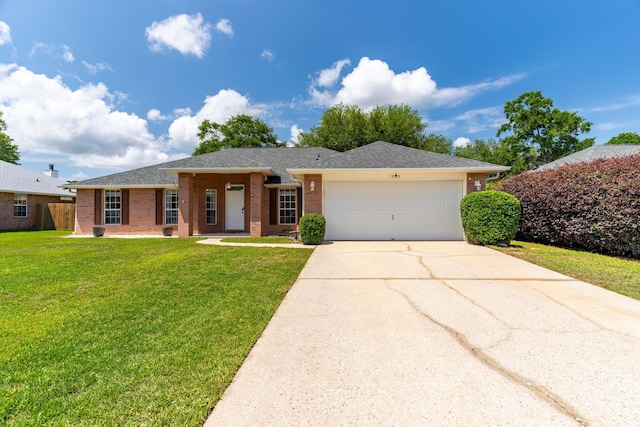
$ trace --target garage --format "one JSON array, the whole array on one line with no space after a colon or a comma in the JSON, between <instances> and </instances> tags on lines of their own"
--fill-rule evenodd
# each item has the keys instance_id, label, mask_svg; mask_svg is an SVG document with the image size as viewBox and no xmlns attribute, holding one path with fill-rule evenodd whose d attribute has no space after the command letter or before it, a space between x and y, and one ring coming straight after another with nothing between
<instances>
[{"instance_id":1,"label":"garage","mask_svg":"<svg viewBox=\"0 0 640 427\"><path fill-rule=\"evenodd\" d=\"M324 185L324 214L327 221L326 240L463 240L463 233L459 211L459 206L463 193L463 181L437 181L399 182L389 181L373 182L351 181L326 181Z\"/></svg>"}]
</instances>

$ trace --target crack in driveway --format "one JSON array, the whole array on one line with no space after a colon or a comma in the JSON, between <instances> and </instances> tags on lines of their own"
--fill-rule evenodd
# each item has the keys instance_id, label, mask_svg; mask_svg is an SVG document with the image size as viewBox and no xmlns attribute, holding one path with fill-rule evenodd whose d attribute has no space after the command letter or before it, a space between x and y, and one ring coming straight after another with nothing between
<instances>
[{"instance_id":1,"label":"crack in driveway","mask_svg":"<svg viewBox=\"0 0 640 427\"><path fill-rule=\"evenodd\" d=\"M385 280L384 283L388 289L399 294L405 299L415 312L443 329L476 359L484 365L516 384L526 388L545 401L561 413L572 418L581 426L587 426L586 418L583 416L574 408L560 397L545 387L535 382L531 379L510 370L502 365L496 360L477 347L472 345L468 339L464 334L449 326L437 320L433 317L419 308L411 299L407 294L391 286Z\"/></svg>"}]
</instances>

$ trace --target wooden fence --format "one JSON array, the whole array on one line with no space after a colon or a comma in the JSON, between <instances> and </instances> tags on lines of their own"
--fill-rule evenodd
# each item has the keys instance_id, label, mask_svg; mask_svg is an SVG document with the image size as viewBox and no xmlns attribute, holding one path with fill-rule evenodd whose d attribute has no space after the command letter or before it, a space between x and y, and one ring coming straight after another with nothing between
<instances>
[{"instance_id":1,"label":"wooden fence","mask_svg":"<svg viewBox=\"0 0 640 427\"><path fill-rule=\"evenodd\" d=\"M37 203L36 228L40 230L74 230L75 216L75 209L76 207L74 203Z\"/></svg>"}]
</instances>

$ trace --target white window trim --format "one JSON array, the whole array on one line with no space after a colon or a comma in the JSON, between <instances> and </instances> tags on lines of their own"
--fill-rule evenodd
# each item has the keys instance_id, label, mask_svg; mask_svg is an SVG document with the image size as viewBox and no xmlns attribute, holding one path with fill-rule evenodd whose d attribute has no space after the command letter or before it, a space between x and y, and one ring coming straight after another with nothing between
<instances>
[{"instance_id":1,"label":"white window trim","mask_svg":"<svg viewBox=\"0 0 640 427\"><path fill-rule=\"evenodd\" d=\"M205 194L205 221L207 225L217 225L218 213L217 204L218 198L217 193L217 189L206 189ZM214 204L213 208L208 208L208 200L210 193L213 194L213 198ZM215 222L208 222L208 216L209 218L208 212L210 211L214 212L214 216Z\"/></svg>"},{"instance_id":2,"label":"white window trim","mask_svg":"<svg viewBox=\"0 0 640 427\"><path fill-rule=\"evenodd\" d=\"M297 215L298 201L298 197L297 190L294 186L294 188L279 188L278 191L278 225L292 226L297 224L295 220ZM293 207L285 208L282 207L281 195L283 191L292 192L293 198ZM282 213L283 210L293 210L293 215L294 223L286 223L282 222L283 217Z\"/></svg>"},{"instance_id":3,"label":"white window trim","mask_svg":"<svg viewBox=\"0 0 640 427\"><path fill-rule=\"evenodd\" d=\"M29 209L28 208L28 194L24 193L14 193L14 217L17 218L28 218ZM17 207L21 207L24 206L25 208L25 214L23 215L15 215L15 208ZM24 203L20 202L24 201Z\"/></svg>"},{"instance_id":4,"label":"white window trim","mask_svg":"<svg viewBox=\"0 0 640 427\"><path fill-rule=\"evenodd\" d=\"M178 225L178 191L174 189L165 189L164 206L164 221L165 225ZM169 212L175 212L175 222L167 222ZM175 196L175 208L169 206L170 199L170 195L173 199Z\"/></svg>"},{"instance_id":5,"label":"white window trim","mask_svg":"<svg viewBox=\"0 0 640 427\"><path fill-rule=\"evenodd\" d=\"M103 197L104 197L103 220L104 225L121 225L122 221L122 191L119 189L105 189ZM117 192L119 199L119 204L118 202L119 207L117 209L111 208L107 208L107 195L113 192ZM107 211L112 212L118 211L118 223L107 223Z\"/></svg>"}]
</instances>

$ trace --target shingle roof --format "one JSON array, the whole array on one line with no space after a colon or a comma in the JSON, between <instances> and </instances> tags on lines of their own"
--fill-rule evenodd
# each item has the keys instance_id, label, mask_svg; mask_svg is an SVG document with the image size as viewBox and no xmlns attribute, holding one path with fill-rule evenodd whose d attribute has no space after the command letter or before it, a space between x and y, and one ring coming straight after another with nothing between
<instances>
[{"instance_id":1,"label":"shingle roof","mask_svg":"<svg viewBox=\"0 0 640 427\"><path fill-rule=\"evenodd\" d=\"M486 169L490 171L497 171L508 170L509 168L484 162L417 149L381 141L378 141L355 149L312 162L299 169L404 169L442 168L481 169Z\"/></svg>"},{"instance_id":2,"label":"shingle roof","mask_svg":"<svg viewBox=\"0 0 640 427\"><path fill-rule=\"evenodd\" d=\"M230 148L160 164L73 183L69 188L87 188L112 186L117 187L163 187L177 185L177 171L203 171L222 172L232 170L236 173L247 173L252 171L269 172L266 184L279 185L293 185L298 184L285 169L292 167L298 167L318 158L333 155L337 152L324 148L313 148L271 147L267 148Z\"/></svg>"},{"instance_id":3,"label":"shingle roof","mask_svg":"<svg viewBox=\"0 0 640 427\"><path fill-rule=\"evenodd\" d=\"M158 169L162 164L132 170L90 179L69 184L68 188L85 188L118 187L158 187L177 186L178 182L178 176Z\"/></svg>"},{"instance_id":4,"label":"shingle roof","mask_svg":"<svg viewBox=\"0 0 640 427\"><path fill-rule=\"evenodd\" d=\"M551 169L559 167L568 164L572 164L596 160L630 155L640 153L640 145L595 145L548 163L537 168L536 171Z\"/></svg>"},{"instance_id":5,"label":"shingle roof","mask_svg":"<svg viewBox=\"0 0 640 427\"><path fill-rule=\"evenodd\" d=\"M0 192L21 193L70 197L75 197L75 193L59 188L60 185L66 184L66 180L51 177L40 173L29 170L17 165L2 161L0 161Z\"/></svg>"}]
</instances>

